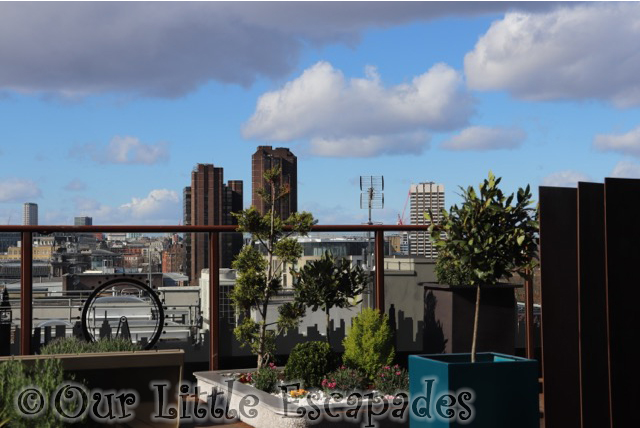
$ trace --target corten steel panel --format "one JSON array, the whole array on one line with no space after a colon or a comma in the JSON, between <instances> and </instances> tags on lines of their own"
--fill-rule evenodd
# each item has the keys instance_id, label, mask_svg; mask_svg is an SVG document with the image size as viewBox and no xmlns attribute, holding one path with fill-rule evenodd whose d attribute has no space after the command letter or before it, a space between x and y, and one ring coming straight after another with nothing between
<instances>
[{"instance_id":1,"label":"corten steel panel","mask_svg":"<svg viewBox=\"0 0 640 428\"><path fill-rule=\"evenodd\" d=\"M582 424L583 428L604 428L610 425L608 373L606 298L605 248L604 209L604 185L593 183L578 183L578 272L580 351L580 367Z\"/></svg>"},{"instance_id":2,"label":"corten steel panel","mask_svg":"<svg viewBox=\"0 0 640 428\"><path fill-rule=\"evenodd\" d=\"M546 187L539 187L540 207L540 249L541 271L542 350L545 426L552 428L559 427L568 428L581 426L579 365L577 244L577 189Z\"/></svg>"},{"instance_id":3,"label":"corten steel panel","mask_svg":"<svg viewBox=\"0 0 640 428\"><path fill-rule=\"evenodd\" d=\"M605 183L606 264L607 286L609 354L611 417L613 427L628 426L630 421L637 421L637 408L640 401L638 383L639 377L637 352L632 351L638 340L638 302L640 302L640 288L638 282L638 267L640 260L640 225L637 220L640 209L640 180L606 178Z\"/></svg>"}]
</instances>

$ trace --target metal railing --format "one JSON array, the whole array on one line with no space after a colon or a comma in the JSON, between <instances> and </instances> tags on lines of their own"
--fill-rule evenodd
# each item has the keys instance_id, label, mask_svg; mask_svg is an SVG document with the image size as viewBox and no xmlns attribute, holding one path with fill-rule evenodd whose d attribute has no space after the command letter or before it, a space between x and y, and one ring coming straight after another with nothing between
<instances>
[{"instance_id":1,"label":"metal railing","mask_svg":"<svg viewBox=\"0 0 640 428\"><path fill-rule=\"evenodd\" d=\"M237 226L163 226L133 225L109 226L27 226L0 225L0 232L20 232L22 243L32 243L33 233L48 234L56 232L65 233L209 233L209 318L211 323L209 333L209 354L210 370L216 370L219 366L219 287L219 233L236 232ZM374 284L374 307L383 312L385 307L384 284L384 232L395 232L427 231L430 225L314 225L311 232L374 232L374 265L382 268L375 269ZM23 356L31 354L32 308L32 274L33 252L32 245L23 245L21 247L21 288L20 295L21 323L20 352ZM527 337L533 334L533 302L526 307L527 325ZM527 340L528 344L534 342Z\"/></svg>"}]
</instances>

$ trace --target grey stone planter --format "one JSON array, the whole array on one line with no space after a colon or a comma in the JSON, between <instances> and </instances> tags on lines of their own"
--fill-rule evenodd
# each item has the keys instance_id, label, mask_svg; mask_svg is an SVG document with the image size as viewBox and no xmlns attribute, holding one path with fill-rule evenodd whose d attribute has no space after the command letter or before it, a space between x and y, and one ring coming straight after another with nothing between
<instances>
[{"instance_id":1,"label":"grey stone planter","mask_svg":"<svg viewBox=\"0 0 640 428\"><path fill-rule=\"evenodd\" d=\"M237 419L257 428L300 428L309 426L339 428L352 428L367 424L367 413L371 407L364 403L357 412L352 411L357 407L338 403L329 404L328 407L331 417L325 414L326 409L321 405L316 406L300 405L290 402L285 405L283 398L266 393L251 386L234 381L228 409L237 415ZM224 375L230 371L219 371L195 372L199 394L210 395L216 390L228 394L230 377ZM377 427L409 427L408 407L401 422L396 419L383 417L374 419ZM391 405L384 415L389 415L394 409L399 411L401 405Z\"/></svg>"}]
</instances>

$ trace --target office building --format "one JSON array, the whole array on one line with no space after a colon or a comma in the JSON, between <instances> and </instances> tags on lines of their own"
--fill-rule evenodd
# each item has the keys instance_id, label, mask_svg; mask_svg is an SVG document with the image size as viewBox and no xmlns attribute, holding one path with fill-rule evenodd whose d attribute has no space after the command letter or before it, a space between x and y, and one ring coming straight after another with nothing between
<instances>
[{"instance_id":1,"label":"office building","mask_svg":"<svg viewBox=\"0 0 640 428\"><path fill-rule=\"evenodd\" d=\"M444 185L431 182L412 184L410 188L410 218L411 224L418 225L425 225L430 223L425 217L425 213L431 211L434 217L434 221L438 224L442 218L441 211L445 206ZM409 232L409 254L415 256L421 256L429 258L437 258L437 251L430 239L427 232Z\"/></svg>"},{"instance_id":2,"label":"office building","mask_svg":"<svg viewBox=\"0 0 640 428\"><path fill-rule=\"evenodd\" d=\"M38 204L28 202L23 204L23 225L38 225Z\"/></svg>"},{"instance_id":3,"label":"office building","mask_svg":"<svg viewBox=\"0 0 640 428\"><path fill-rule=\"evenodd\" d=\"M190 200L189 209L185 203L185 224L187 224L186 217L189 212L189 225L232 225L238 223L230 213L241 211L243 207L242 203L243 197L242 193L243 189L242 181L233 180L225 185L223 181L223 168L215 167L211 164L199 164L193 169L190 189L185 187L184 196ZM202 269L209 268L209 248L208 235L204 233L191 233L188 253L190 266L190 280L192 285L197 285ZM240 250L242 245L242 235L238 233L225 233L220 235L220 267L229 268L233 259Z\"/></svg>"},{"instance_id":4,"label":"office building","mask_svg":"<svg viewBox=\"0 0 640 428\"><path fill-rule=\"evenodd\" d=\"M74 220L74 225L77 226L91 226L92 224L92 217L88 217L84 216L85 217L75 217Z\"/></svg>"},{"instance_id":5,"label":"office building","mask_svg":"<svg viewBox=\"0 0 640 428\"><path fill-rule=\"evenodd\" d=\"M252 205L263 215L270 209L258 193L259 189L267 188L263 176L265 171L274 167L281 167L280 184L289 187L289 194L276 201L274 209L277 215L282 219L286 219L293 213L297 212L297 157L287 148L278 148L274 149L270 146L259 146L256 151L252 156Z\"/></svg>"}]
</instances>

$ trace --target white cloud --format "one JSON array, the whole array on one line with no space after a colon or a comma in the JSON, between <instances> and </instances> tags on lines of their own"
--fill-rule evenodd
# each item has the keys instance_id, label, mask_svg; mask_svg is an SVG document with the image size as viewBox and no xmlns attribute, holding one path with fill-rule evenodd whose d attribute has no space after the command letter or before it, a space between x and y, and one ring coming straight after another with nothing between
<instances>
[{"instance_id":1,"label":"white cloud","mask_svg":"<svg viewBox=\"0 0 640 428\"><path fill-rule=\"evenodd\" d=\"M612 177L621 178L640 178L640 164L633 162L624 160L617 163L614 167L611 174Z\"/></svg>"},{"instance_id":2,"label":"white cloud","mask_svg":"<svg viewBox=\"0 0 640 428\"><path fill-rule=\"evenodd\" d=\"M640 126L639 126L625 134L613 135L615 134L599 134L594 137L593 146L597 149L603 151L611 151L634 156L636 157L640 157Z\"/></svg>"},{"instance_id":3,"label":"white cloud","mask_svg":"<svg viewBox=\"0 0 640 428\"><path fill-rule=\"evenodd\" d=\"M526 138L526 134L522 129L516 128L493 128L481 126L473 126L463 130L458 134L445 141L440 147L444 149L458 151L472 150L475 151L482 151L504 149L514 149L520 146Z\"/></svg>"},{"instance_id":4,"label":"white cloud","mask_svg":"<svg viewBox=\"0 0 640 428\"><path fill-rule=\"evenodd\" d=\"M339 152L338 147L342 143L347 156L372 156L380 154L420 153L428 143L427 130L449 130L465 125L473 111L473 98L464 88L461 75L455 70L445 64L436 64L424 74L414 77L411 82L386 88L374 67L367 67L365 78L346 79L342 73L327 62L319 62L303 72L301 76L289 82L279 90L263 94L258 100L255 113L244 126L243 135L248 138L278 141L290 141L300 139L311 139L312 153L333 157Z\"/></svg>"},{"instance_id":5,"label":"white cloud","mask_svg":"<svg viewBox=\"0 0 640 428\"><path fill-rule=\"evenodd\" d=\"M87 186L86 183L81 180L76 178L77 179L73 179L68 183L64 186L64 189L70 191L79 191L86 190Z\"/></svg>"},{"instance_id":6,"label":"white cloud","mask_svg":"<svg viewBox=\"0 0 640 428\"><path fill-rule=\"evenodd\" d=\"M113 207L88 198L75 198L75 211L94 218L94 224L133 224L178 224L181 218L181 197L176 191L165 189L151 190L147 196L141 198L133 197L130 202Z\"/></svg>"},{"instance_id":7,"label":"white cloud","mask_svg":"<svg viewBox=\"0 0 640 428\"><path fill-rule=\"evenodd\" d=\"M322 137L312 139L310 142L311 153L318 156L331 157L358 157L362 158L373 157L386 154L391 155L397 155L410 154L419 155L429 147L430 137L425 133L418 132L414 134L385 136L373 135L375 136L337 138L334 139Z\"/></svg>"},{"instance_id":8,"label":"white cloud","mask_svg":"<svg viewBox=\"0 0 640 428\"><path fill-rule=\"evenodd\" d=\"M591 99L607 100L622 108L640 105L640 26L637 21L640 14L640 2L599 2L566 7L546 13L509 13L501 20L493 23L485 35L480 38L474 49L465 56L465 73L469 87L478 90L507 90L517 97L530 100Z\"/></svg>"},{"instance_id":9,"label":"white cloud","mask_svg":"<svg viewBox=\"0 0 640 428\"><path fill-rule=\"evenodd\" d=\"M301 50L307 45L320 46L330 43L355 44L363 30L432 19L450 15L470 16L502 11L512 8L547 9L551 6L544 3L476 2L472 3L442 2L126 2L60 2L56 3L0 2L0 98L5 90L32 93L43 92L72 97L111 91L127 92L144 95L171 97L180 96L211 80L250 86L258 77L281 78L295 69Z\"/></svg>"},{"instance_id":10,"label":"white cloud","mask_svg":"<svg viewBox=\"0 0 640 428\"><path fill-rule=\"evenodd\" d=\"M553 173L545 177L542 181L542 186L567 187L576 187L578 182L586 182L591 181L590 177L583 173L576 171L570 170L566 170Z\"/></svg>"},{"instance_id":11,"label":"white cloud","mask_svg":"<svg viewBox=\"0 0 640 428\"><path fill-rule=\"evenodd\" d=\"M34 181L30 180L15 178L0 179L0 202L26 202L31 199L39 198L42 194L41 190Z\"/></svg>"},{"instance_id":12,"label":"white cloud","mask_svg":"<svg viewBox=\"0 0 640 428\"><path fill-rule=\"evenodd\" d=\"M167 162L169 158L168 144L165 142L160 142L156 144L143 144L138 138L130 136L115 136L108 142L107 146L101 147L95 144L88 144L81 146L76 146L71 149L70 154L73 157L81 157L88 156L96 162L103 164L141 164L150 165L158 163Z\"/></svg>"}]
</instances>

